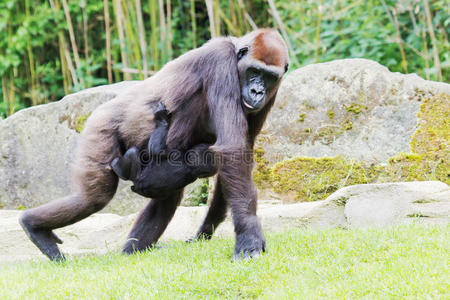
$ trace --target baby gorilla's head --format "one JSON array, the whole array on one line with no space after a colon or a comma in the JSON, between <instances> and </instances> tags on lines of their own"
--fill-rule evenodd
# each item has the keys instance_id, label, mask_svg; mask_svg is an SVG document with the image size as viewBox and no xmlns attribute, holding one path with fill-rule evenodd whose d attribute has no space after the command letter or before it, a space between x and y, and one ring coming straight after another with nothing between
<instances>
[{"instance_id":1,"label":"baby gorilla's head","mask_svg":"<svg viewBox=\"0 0 450 300\"><path fill-rule=\"evenodd\" d=\"M186 152L185 157L185 161L186 165L190 167L193 176L199 178L209 177L214 175L217 171L217 164L214 152L209 150L210 144L200 144L195 146L191 149Z\"/></svg>"}]
</instances>

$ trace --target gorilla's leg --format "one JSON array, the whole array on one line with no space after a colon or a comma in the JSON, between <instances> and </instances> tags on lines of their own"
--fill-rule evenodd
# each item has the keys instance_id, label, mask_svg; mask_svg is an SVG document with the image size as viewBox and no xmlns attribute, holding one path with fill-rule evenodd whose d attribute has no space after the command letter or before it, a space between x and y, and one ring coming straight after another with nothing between
<instances>
[{"instance_id":1,"label":"gorilla's leg","mask_svg":"<svg viewBox=\"0 0 450 300\"><path fill-rule=\"evenodd\" d=\"M256 214L257 198L256 188L254 186L252 181L250 179L248 187L249 193L245 198L231 198L230 201L234 226L236 235L236 241L233 260L240 259L244 259L250 257L254 257L265 251L266 243L260 222Z\"/></svg>"},{"instance_id":2,"label":"gorilla's leg","mask_svg":"<svg viewBox=\"0 0 450 300\"><path fill-rule=\"evenodd\" d=\"M171 195L151 200L138 217L128 237L128 239L124 247L122 252L126 254L130 254L137 251L140 251L151 248L155 244L166 228L173 216L182 196L182 189L174 192Z\"/></svg>"},{"instance_id":3,"label":"gorilla's leg","mask_svg":"<svg viewBox=\"0 0 450 300\"><path fill-rule=\"evenodd\" d=\"M51 230L72 224L102 209L113 197L117 188L118 178L109 166L109 162L115 157L119 155L119 146L114 130L108 121L101 123L94 118L94 123L86 127L81 136L77 153L72 169L72 194L36 208L25 211L20 218L20 223L31 240L40 250L52 260L59 260L64 258L56 244L61 242Z\"/></svg>"},{"instance_id":4,"label":"gorilla's leg","mask_svg":"<svg viewBox=\"0 0 450 300\"><path fill-rule=\"evenodd\" d=\"M225 219L227 210L227 204L223 195L220 178L218 175L216 182L213 198L212 199L206 216L203 222L198 231L193 239L187 241L192 241L198 239L211 239L214 232L220 223Z\"/></svg>"},{"instance_id":5,"label":"gorilla's leg","mask_svg":"<svg viewBox=\"0 0 450 300\"><path fill-rule=\"evenodd\" d=\"M225 155L222 167L219 176L221 177L222 191L231 208L232 215L236 236L236 241L233 259L241 259L255 256L264 251L266 244L261 225L256 214L257 206L257 193L252 178L252 162L247 161L244 157L240 157L238 152L234 152L231 156Z\"/></svg>"},{"instance_id":6,"label":"gorilla's leg","mask_svg":"<svg viewBox=\"0 0 450 300\"><path fill-rule=\"evenodd\" d=\"M96 186L101 189L96 193L82 192L62 198L24 212L20 219L20 223L32 242L46 255L52 260L60 260L64 258L56 244L62 242L51 230L66 226L74 223L102 209L112 198L116 190L118 179L110 170L109 176L102 177L103 187ZM97 181L98 185L102 183Z\"/></svg>"}]
</instances>

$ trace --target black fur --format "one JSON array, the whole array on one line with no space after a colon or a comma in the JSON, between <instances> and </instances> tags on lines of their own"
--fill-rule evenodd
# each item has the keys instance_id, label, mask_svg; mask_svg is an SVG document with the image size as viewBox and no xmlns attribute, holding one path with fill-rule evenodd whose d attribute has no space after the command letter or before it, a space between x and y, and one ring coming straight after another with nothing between
<instances>
[{"instance_id":1,"label":"black fur","mask_svg":"<svg viewBox=\"0 0 450 300\"><path fill-rule=\"evenodd\" d=\"M149 140L147 152L141 151L135 146L127 150L123 157L117 157L112 161L111 166L114 172L121 178L125 180L131 180L135 184L130 188L135 192L146 197L166 197L175 190L181 189L198 178L213 176L217 171L217 166L214 161L214 153L209 150L210 144L201 144L197 145L185 152L170 150L167 149L166 138L169 127L169 114L161 102L156 108L154 112L156 126Z\"/></svg>"}]
</instances>

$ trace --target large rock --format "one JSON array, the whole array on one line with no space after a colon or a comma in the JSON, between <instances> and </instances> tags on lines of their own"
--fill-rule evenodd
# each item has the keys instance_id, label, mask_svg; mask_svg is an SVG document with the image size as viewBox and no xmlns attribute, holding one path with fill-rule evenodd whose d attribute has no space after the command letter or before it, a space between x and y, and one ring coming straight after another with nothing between
<instances>
[{"instance_id":1,"label":"large rock","mask_svg":"<svg viewBox=\"0 0 450 300\"><path fill-rule=\"evenodd\" d=\"M92 88L67 96L55 103L37 106L22 110L4 120L0 120L0 208L14 209L23 206L27 208L34 207L70 193L70 163L72 162L78 137L86 119L95 108L111 99L128 88L132 88L137 82L123 82L116 84ZM129 214L137 211L146 204L149 200L131 192L130 187L131 183L121 181L115 197L102 212L113 212L123 214ZM193 188L188 187L185 195L192 197L189 192ZM198 185L202 182L194 184L194 191Z\"/></svg>"},{"instance_id":2,"label":"large rock","mask_svg":"<svg viewBox=\"0 0 450 300\"><path fill-rule=\"evenodd\" d=\"M357 228L376 227L415 222L420 223L448 223L450 218L450 189L444 182L416 182L357 185L344 188L336 192L324 201L308 202L284 205L275 202L261 201L258 210L258 214L265 232L276 232L288 229L299 228L310 228L319 229L332 227L349 228ZM118 250L125 243L126 237L137 215L121 216L110 214L95 214L75 224L55 231L64 242L61 246L62 251L70 255L93 253L98 254L113 250ZM41 259L46 259L28 239L18 223L19 211L0 210L0 263L34 258ZM193 235L201 223L206 213L206 207L180 207L162 237L161 241L174 240L185 240ZM229 237L234 235L231 221L228 217L225 222L219 226L215 236Z\"/></svg>"},{"instance_id":3,"label":"large rock","mask_svg":"<svg viewBox=\"0 0 450 300\"><path fill-rule=\"evenodd\" d=\"M450 84L427 81L414 74L405 75L391 72L385 67L374 61L363 59L346 59L305 66L290 73L282 82L274 107L269 115L258 144L262 146L268 161L272 163L297 156L308 156L317 157L343 155L347 157L374 163L386 162L388 158L400 152L409 152L409 141L417 126L417 113L422 100L428 97L442 93L450 94Z\"/></svg>"},{"instance_id":4,"label":"large rock","mask_svg":"<svg viewBox=\"0 0 450 300\"><path fill-rule=\"evenodd\" d=\"M420 220L425 223L448 223L450 219L450 189L446 184L438 181L430 182L416 182L357 185L344 188L338 191L329 198L336 198L346 202L344 212L347 223L349 228L362 228L375 226L380 227L402 223L408 223L414 221Z\"/></svg>"}]
</instances>

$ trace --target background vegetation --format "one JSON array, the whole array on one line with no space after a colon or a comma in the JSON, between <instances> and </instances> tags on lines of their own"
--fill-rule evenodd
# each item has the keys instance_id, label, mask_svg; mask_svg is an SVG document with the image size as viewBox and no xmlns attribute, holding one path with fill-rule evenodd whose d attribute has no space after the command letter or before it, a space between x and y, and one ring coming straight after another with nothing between
<instances>
[{"instance_id":1,"label":"background vegetation","mask_svg":"<svg viewBox=\"0 0 450 300\"><path fill-rule=\"evenodd\" d=\"M132 79L143 79L159 69L166 62L188 50L200 45L213 36L230 34L240 36L257 27L275 27L281 31L288 43L291 52L292 68L311 63L341 58L360 57L374 59L392 70L406 73L415 72L427 79L445 81L450 80L450 46L449 41L450 9L447 0L355 0L303 0L287 1L265 0L106 0L102 1L70 0L0 0L0 119L22 108L60 99L63 95L93 86Z\"/></svg>"}]
</instances>

